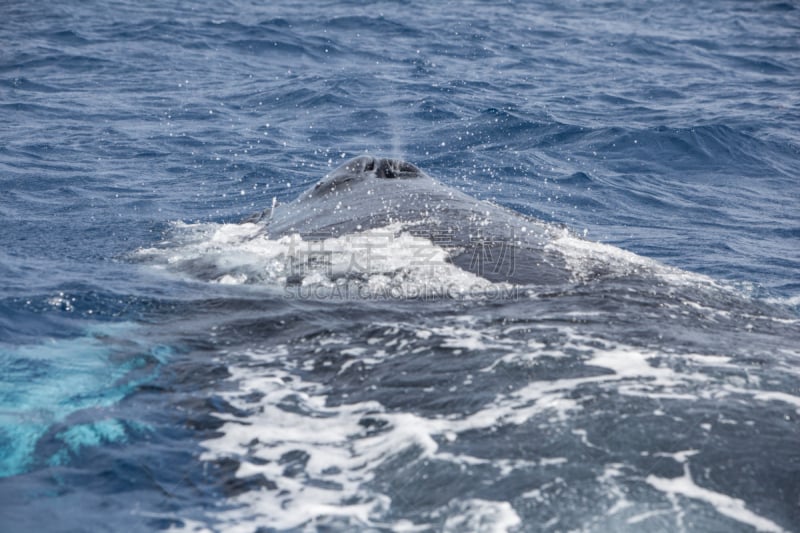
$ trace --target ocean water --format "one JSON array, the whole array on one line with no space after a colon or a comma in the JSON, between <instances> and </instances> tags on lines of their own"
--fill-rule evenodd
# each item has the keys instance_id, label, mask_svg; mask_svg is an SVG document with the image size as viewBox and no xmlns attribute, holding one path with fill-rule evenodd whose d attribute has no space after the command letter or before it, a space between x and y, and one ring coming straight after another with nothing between
<instances>
[{"instance_id":1,"label":"ocean water","mask_svg":"<svg viewBox=\"0 0 800 533\"><path fill-rule=\"evenodd\" d=\"M419 2L120 2L3 2L0 38L0 531L800 531L800 9L794 2ZM519 286L492 282L448 262L448 250L398 224L325 239L269 236L262 223L241 223L251 214L291 201L342 162L362 154L406 159L452 188L552 225L552 249L564 258L570 282ZM333 264L287 276L287 266L303 261L302 252L324 244ZM355 276L343 275L365 251L382 252ZM413 266L421 253L430 258L424 269Z\"/></svg>"}]
</instances>

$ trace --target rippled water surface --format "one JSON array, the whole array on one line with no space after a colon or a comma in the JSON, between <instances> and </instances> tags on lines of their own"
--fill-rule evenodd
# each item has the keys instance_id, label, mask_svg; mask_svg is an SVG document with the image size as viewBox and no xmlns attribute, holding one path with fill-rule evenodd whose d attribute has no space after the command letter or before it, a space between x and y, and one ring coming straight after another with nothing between
<instances>
[{"instance_id":1,"label":"rippled water surface","mask_svg":"<svg viewBox=\"0 0 800 533\"><path fill-rule=\"evenodd\" d=\"M800 183L800 11L794 2L412 2L354 2L4 2L0 26L0 478L0 531L800 531ZM420 229L441 223L440 217L322 237L270 235L267 222L241 223L250 214L288 203L341 163L362 153L410 161L447 186L509 209L522 226L530 216L549 225L547 249L561 258L566 282L499 283L455 265L454 251ZM309 261L308 251L325 248L326 264ZM345 208L368 210L372 198Z\"/></svg>"}]
</instances>

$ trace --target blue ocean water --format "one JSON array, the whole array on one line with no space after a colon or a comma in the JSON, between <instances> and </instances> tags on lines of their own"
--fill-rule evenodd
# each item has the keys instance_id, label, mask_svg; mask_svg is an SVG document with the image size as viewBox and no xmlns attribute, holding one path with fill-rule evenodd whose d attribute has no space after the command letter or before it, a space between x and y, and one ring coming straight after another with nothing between
<instances>
[{"instance_id":1,"label":"blue ocean water","mask_svg":"<svg viewBox=\"0 0 800 533\"><path fill-rule=\"evenodd\" d=\"M695 531L800 530L800 453L796 449L800 403L800 9L792 2L376 2L120 2L3 3L0 30L0 501L0 531L194 530ZM277 202L289 202L342 161L364 153L404 158L450 186L605 244L590 253L631 262L618 248L711 280L731 291L730 299L666 281L658 287L571 285L522 302L400 301L289 298L270 276L242 284L231 264L268 272L283 243L254 248L238 221Z\"/></svg>"}]
</instances>

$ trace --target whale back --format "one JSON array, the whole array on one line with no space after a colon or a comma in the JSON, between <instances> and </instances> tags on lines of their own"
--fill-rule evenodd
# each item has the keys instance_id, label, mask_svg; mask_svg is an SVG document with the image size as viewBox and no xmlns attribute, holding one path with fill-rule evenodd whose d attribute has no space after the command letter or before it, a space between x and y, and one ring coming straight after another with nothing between
<instances>
[{"instance_id":1,"label":"whale back","mask_svg":"<svg viewBox=\"0 0 800 533\"><path fill-rule=\"evenodd\" d=\"M427 238L448 250L451 262L462 268L492 281L504 281L516 283L550 283L567 281L569 276L559 255L544 250L552 238L552 228L542 222L468 195L435 179L412 164L401 160L361 156L345 163L327 175L292 202L278 206L269 214L265 230L270 239L298 233L306 240L331 238L400 223L408 233Z\"/></svg>"}]
</instances>

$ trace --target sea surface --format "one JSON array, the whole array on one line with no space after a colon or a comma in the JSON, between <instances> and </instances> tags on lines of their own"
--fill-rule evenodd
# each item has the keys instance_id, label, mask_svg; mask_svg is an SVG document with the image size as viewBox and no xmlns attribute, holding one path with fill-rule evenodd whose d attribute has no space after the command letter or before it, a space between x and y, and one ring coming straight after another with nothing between
<instances>
[{"instance_id":1,"label":"sea surface","mask_svg":"<svg viewBox=\"0 0 800 533\"><path fill-rule=\"evenodd\" d=\"M800 6L795 2L515 1L497 2L349 1L7 1L0 4L0 532L154 531L227 532L340 531L557 532L800 531ZM314 241L271 237L247 216L292 200L343 161L362 154L403 158L449 186L561 229L554 245L569 261L570 283L483 286L446 260L441 248L394 225L322 242L346 271L357 243L382 254L353 277L307 268L299 278L285 272ZM441 258L435 271L411 267L421 252ZM598 261L608 266L608 276L593 276Z\"/></svg>"}]
</instances>

